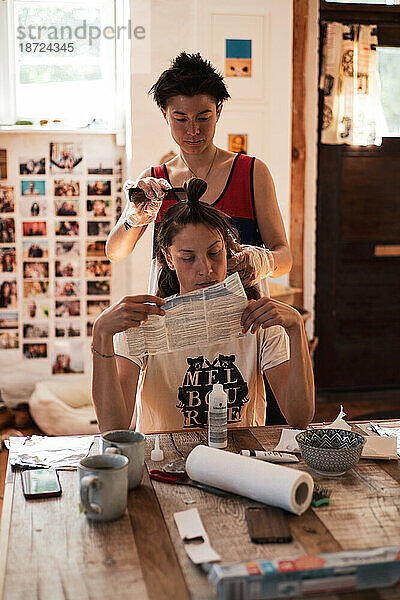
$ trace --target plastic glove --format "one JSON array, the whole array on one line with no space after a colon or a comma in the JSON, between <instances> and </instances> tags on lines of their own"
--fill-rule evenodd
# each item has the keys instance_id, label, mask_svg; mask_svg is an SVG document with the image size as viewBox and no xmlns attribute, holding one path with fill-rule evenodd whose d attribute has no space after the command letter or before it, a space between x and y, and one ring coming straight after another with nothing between
<instances>
[{"instance_id":1,"label":"plastic glove","mask_svg":"<svg viewBox=\"0 0 400 600\"><path fill-rule=\"evenodd\" d=\"M150 178L146 178L135 182L128 180L124 183L123 188L127 202L122 216L125 229L129 229L132 227L141 227L149 224L155 220L158 212L162 204L163 199L168 190L171 186L166 180ZM129 199L129 189L138 187L143 190L145 195L148 200L144 201L141 200L137 201ZM139 187L139 182L142 184Z\"/></svg>"},{"instance_id":2,"label":"plastic glove","mask_svg":"<svg viewBox=\"0 0 400 600\"><path fill-rule=\"evenodd\" d=\"M266 277L274 271L274 258L272 253L269 249L248 245L241 245L237 244L235 253L228 261L228 273L238 272L242 282L243 286L248 287L257 283Z\"/></svg>"}]
</instances>

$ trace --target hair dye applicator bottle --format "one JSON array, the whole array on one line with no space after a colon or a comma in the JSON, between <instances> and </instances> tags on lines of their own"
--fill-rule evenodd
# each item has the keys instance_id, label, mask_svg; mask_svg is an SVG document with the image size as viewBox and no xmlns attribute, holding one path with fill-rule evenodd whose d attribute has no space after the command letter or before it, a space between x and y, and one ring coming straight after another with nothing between
<instances>
[{"instance_id":1,"label":"hair dye applicator bottle","mask_svg":"<svg viewBox=\"0 0 400 600\"><path fill-rule=\"evenodd\" d=\"M214 384L213 389L209 395L209 406L208 429L208 446L215 448L226 448L227 444L227 395L224 390L222 384Z\"/></svg>"}]
</instances>

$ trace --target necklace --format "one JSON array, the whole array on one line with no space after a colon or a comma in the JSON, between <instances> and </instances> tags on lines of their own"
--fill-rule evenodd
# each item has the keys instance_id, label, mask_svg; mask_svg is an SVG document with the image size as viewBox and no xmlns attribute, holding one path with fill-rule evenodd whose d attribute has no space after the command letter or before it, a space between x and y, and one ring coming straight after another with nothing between
<instances>
[{"instance_id":1,"label":"necklace","mask_svg":"<svg viewBox=\"0 0 400 600\"><path fill-rule=\"evenodd\" d=\"M206 175L203 179L203 181L206 181L210 173L212 168L215 161L215 160L218 150L217 146L212 160L209 168ZM183 162L192 175L194 175L194 177L198 178L198 176L194 172L189 166L183 157L181 153L180 152L180 157Z\"/></svg>"}]
</instances>

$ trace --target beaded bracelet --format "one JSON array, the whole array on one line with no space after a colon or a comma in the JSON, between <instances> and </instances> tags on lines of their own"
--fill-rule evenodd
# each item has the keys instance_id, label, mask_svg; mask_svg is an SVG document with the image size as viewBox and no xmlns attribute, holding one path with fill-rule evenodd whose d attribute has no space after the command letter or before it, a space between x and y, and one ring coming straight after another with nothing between
<instances>
[{"instance_id":1,"label":"beaded bracelet","mask_svg":"<svg viewBox=\"0 0 400 600\"><path fill-rule=\"evenodd\" d=\"M110 358L115 356L115 353L114 353L110 355L106 355L99 352L94 348L93 343L91 345L91 349L92 353L94 353L103 358Z\"/></svg>"}]
</instances>

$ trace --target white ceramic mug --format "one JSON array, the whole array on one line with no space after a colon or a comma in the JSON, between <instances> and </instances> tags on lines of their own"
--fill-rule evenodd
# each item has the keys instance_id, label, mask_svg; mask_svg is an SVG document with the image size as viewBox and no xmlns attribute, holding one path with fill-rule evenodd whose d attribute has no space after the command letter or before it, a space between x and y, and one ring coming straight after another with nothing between
<instances>
[{"instance_id":1,"label":"white ceramic mug","mask_svg":"<svg viewBox=\"0 0 400 600\"><path fill-rule=\"evenodd\" d=\"M81 503L87 518L96 521L109 521L118 519L124 515L127 505L128 475L128 468L129 460L123 455L101 454L86 457L80 461L78 467L80 494Z\"/></svg>"},{"instance_id":2,"label":"white ceramic mug","mask_svg":"<svg viewBox=\"0 0 400 600\"><path fill-rule=\"evenodd\" d=\"M115 430L106 432L101 435L101 447L103 453L111 453L123 455L129 459L128 474L128 489L131 490L139 486L141 482L143 473L145 448L145 435L141 433L130 430Z\"/></svg>"}]
</instances>

